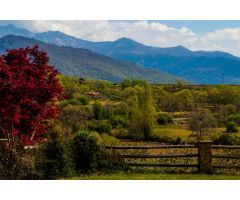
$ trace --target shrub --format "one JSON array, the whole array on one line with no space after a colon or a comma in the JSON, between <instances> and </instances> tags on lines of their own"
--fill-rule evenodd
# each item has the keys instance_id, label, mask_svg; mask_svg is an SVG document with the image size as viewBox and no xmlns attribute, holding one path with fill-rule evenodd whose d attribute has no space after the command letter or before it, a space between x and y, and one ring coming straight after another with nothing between
<instances>
[{"instance_id":1,"label":"shrub","mask_svg":"<svg viewBox=\"0 0 240 200\"><path fill-rule=\"evenodd\" d=\"M121 127L116 128L118 129L113 129L111 132L112 135L118 139L132 139L131 136L131 134L130 136L128 130L123 128L124 127L119 126Z\"/></svg>"},{"instance_id":2,"label":"shrub","mask_svg":"<svg viewBox=\"0 0 240 200\"><path fill-rule=\"evenodd\" d=\"M96 120L99 120L104 119L105 115L104 117L105 113L105 110L101 103L99 102L95 102L93 105L93 115Z\"/></svg>"},{"instance_id":3,"label":"shrub","mask_svg":"<svg viewBox=\"0 0 240 200\"><path fill-rule=\"evenodd\" d=\"M102 133L102 144L107 145L113 145L118 143L119 141L114 137L104 133L103 135Z\"/></svg>"},{"instance_id":4,"label":"shrub","mask_svg":"<svg viewBox=\"0 0 240 200\"><path fill-rule=\"evenodd\" d=\"M151 135L150 139L153 141L162 143L175 144L180 144L189 142L189 139L191 132L190 130L182 129L178 128L174 129L164 128L155 128L152 135Z\"/></svg>"},{"instance_id":5,"label":"shrub","mask_svg":"<svg viewBox=\"0 0 240 200\"><path fill-rule=\"evenodd\" d=\"M87 96L81 95L82 94L77 92L73 94L73 97L79 101L82 105L87 105L89 102L89 100Z\"/></svg>"},{"instance_id":6,"label":"shrub","mask_svg":"<svg viewBox=\"0 0 240 200\"><path fill-rule=\"evenodd\" d=\"M26 179L30 180L35 179L41 179L43 178L43 174L41 170L38 169L38 157L39 153L37 149L29 149L27 150L26 150L17 156L17 163L16 161L14 169L15 167L16 178L14 179L22 179L26 180Z\"/></svg>"},{"instance_id":7,"label":"shrub","mask_svg":"<svg viewBox=\"0 0 240 200\"><path fill-rule=\"evenodd\" d=\"M98 121L97 126L95 130L100 133L110 133L112 128L111 125L108 120L100 120L102 121Z\"/></svg>"},{"instance_id":8,"label":"shrub","mask_svg":"<svg viewBox=\"0 0 240 200\"><path fill-rule=\"evenodd\" d=\"M168 144L172 144L177 145L175 144L180 144L184 143L184 142L181 137L177 136L179 137L174 138L169 136L165 136L151 135L150 140L156 142Z\"/></svg>"},{"instance_id":9,"label":"shrub","mask_svg":"<svg viewBox=\"0 0 240 200\"><path fill-rule=\"evenodd\" d=\"M162 114L158 116L157 121L159 125L164 125L168 124L173 123L173 117L169 115L165 114Z\"/></svg>"},{"instance_id":10,"label":"shrub","mask_svg":"<svg viewBox=\"0 0 240 200\"><path fill-rule=\"evenodd\" d=\"M101 134L102 133L110 133L112 128L111 125L108 120L90 120L92 121L87 121L85 124L87 129L90 131L96 131Z\"/></svg>"},{"instance_id":11,"label":"shrub","mask_svg":"<svg viewBox=\"0 0 240 200\"><path fill-rule=\"evenodd\" d=\"M225 106L225 108L228 114L232 114L236 113L236 106L232 105L233 104L229 104Z\"/></svg>"},{"instance_id":12,"label":"shrub","mask_svg":"<svg viewBox=\"0 0 240 200\"><path fill-rule=\"evenodd\" d=\"M88 105L89 101L89 99L85 96L81 96L77 99L81 102L82 105Z\"/></svg>"},{"instance_id":13,"label":"shrub","mask_svg":"<svg viewBox=\"0 0 240 200\"><path fill-rule=\"evenodd\" d=\"M111 152L107 151L101 147L98 143L96 138L92 135L85 131L81 131L76 134L76 135L73 140L72 147L73 150L74 164L76 171L81 172L91 172L99 170L103 170L106 171L120 169L124 166L124 160L115 152ZM106 140L106 136L104 136L103 140Z\"/></svg>"},{"instance_id":14,"label":"shrub","mask_svg":"<svg viewBox=\"0 0 240 200\"><path fill-rule=\"evenodd\" d=\"M236 123L232 121L230 122L228 122L226 126L226 132L231 133L233 133L238 132L238 128Z\"/></svg>"},{"instance_id":15,"label":"shrub","mask_svg":"<svg viewBox=\"0 0 240 200\"><path fill-rule=\"evenodd\" d=\"M102 145L103 144L103 140L101 136L98 132L94 131L93 131L89 133L90 136L96 139L98 145Z\"/></svg>"},{"instance_id":16,"label":"shrub","mask_svg":"<svg viewBox=\"0 0 240 200\"><path fill-rule=\"evenodd\" d=\"M119 115L113 115L110 120L111 120L111 123L114 128L121 126L125 128L126 128L129 123L127 119L123 116Z\"/></svg>"},{"instance_id":17,"label":"shrub","mask_svg":"<svg viewBox=\"0 0 240 200\"><path fill-rule=\"evenodd\" d=\"M1 151L0 149L1 154L0 161L0 179L9 179L17 180L28 179L40 179L41 175L41 173L37 170L36 165L36 157L34 149L30 152L23 150L20 152L12 151L4 145L2 144L0 145Z\"/></svg>"},{"instance_id":18,"label":"shrub","mask_svg":"<svg viewBox=\"0 0 240 200\"><path fill-rule=\"evenodd\" d=\"M74 98L70 99L68 99L61 102L60 106L62 107L66 107L68 105L80 105L81 104L80 101Z\"/></svg>"},{"instance_id":19,"label":"shrub","mask_svg":"<svg viewBox=\"0 0 240 200\"><path fill-rule=\"evenodd\" d=\"M227 133L223 134L213 140L213 144L228 145L239 145L240 143L240 138L237 136L233 134L232 134Z\"/></svg>"},{"instance_id":20,"label":"shrub","mask_svg":"<svg viewBox=\"0 0 240 200\"><path fill-rule=\"evenodd\" d=\"M94 120L87 121L85 122L85 126L87 130L91 131L95 131L97 126L97 120L93 119Z\"/></svg>"},{"instance_id":21,"label":"shrub","mask_svg":"<svg viewBox=\"0 0 240 200\"><path fill-rule=\"evenodd\" d=\"M118 104L114 110L114 114L117 115L129 116L130 109L128 104L126 102L122 102Z\"/></svg>"},{"instance_id":22,"label":"shrub","mask_svg":"<svg viewBox=\"0 0 240 200\"><path fill-rule=\"evenodd\" d=\"M228 121L231 122L232 121L239 125L240 127L240 114L234 114L236 115L231 115L228 117Z\"/></svg>"},{"instance_id":23,"label":"shrub","mask_svg":"<svg viewBox=\"0 0 240 200\"><path fill-rule=\"evenodd\" d=\"M43 178L48 179L52 179L70 176L74 174L73 164L72 160L72 156L71 145L70 140L60 137L59 137L51 139L48 143L47 141L41 148L40 155L39 164L38 168L43 172Z\"/></svg>"},{"instance_id":24,"label":"shrub","mask_svg":"<svg viewBox=\"0 0 240 200\"><path fill-rule=\"evenodd\" d=\"M72 147L73 153L74 166L76 171L80 172L84 172L95 171L97 168L97 155L100 150L100 147L97 142L96 137L95 139L92 135L91 137L88 132L84 131L81 131L77 133L73 139Z\"/></svg>"}]
</instances>

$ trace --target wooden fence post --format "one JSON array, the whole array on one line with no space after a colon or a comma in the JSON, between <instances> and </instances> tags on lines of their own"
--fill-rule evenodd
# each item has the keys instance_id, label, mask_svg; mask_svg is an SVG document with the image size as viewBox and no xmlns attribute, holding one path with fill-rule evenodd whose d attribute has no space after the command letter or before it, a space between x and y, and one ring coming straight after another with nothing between
<instances>
[{"instance_id":1,"label":"wooden fence post","mask_svg":"<svg viewBox=\"0 0 240 200\"><path fill-rule=\"evenodd\" d=\"M206 141L200 141L198 144L198 172L201 173L211 173L212 171L212 142Z\"/></svg>"}]
</instances>

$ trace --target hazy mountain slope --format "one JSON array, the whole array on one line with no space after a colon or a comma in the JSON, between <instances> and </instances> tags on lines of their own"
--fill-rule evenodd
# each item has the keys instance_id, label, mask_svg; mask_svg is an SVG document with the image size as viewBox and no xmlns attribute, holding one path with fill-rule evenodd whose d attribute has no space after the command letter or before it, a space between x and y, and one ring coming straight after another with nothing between
<instances>
[{"instance_id":1,"label":"hazy mountain slope","mask_svg":"<svg viewBox=\"0 0 240 200\"><path fill-rule=\"evenodd\" d=\"M58 68L60 72L69 75L73 75L80 76L86 78L101 79L116 82L120 81L125 78L143 79L147 80L151 82L166 83L171 83L177 81L178 77L163 73L153 70L140 67L134 64L117 60L110 57L91 52L91 51L84 49L69 47L62 47L38 41L38 40L28 38L20 36L9 35L4 37L0 38L0 52L2 53L8 49L18 48L22 47L31 46L38 44L43 51L47 51L50 57L50 62Z\"/></svg>"},{"instance_id":2,"label":"hazy mountain slope","mask_svg":"<svg viewBox=\"0 0 240 200\"><path fill-rule=\"evenodd\" d=\"M13 25L7 25L5 26L0 26L0 37L2 37L10 34L15 35L28 37L32 37L35 35L29 31L28 30L16 27Z\"/></svg>"}]
</instances>

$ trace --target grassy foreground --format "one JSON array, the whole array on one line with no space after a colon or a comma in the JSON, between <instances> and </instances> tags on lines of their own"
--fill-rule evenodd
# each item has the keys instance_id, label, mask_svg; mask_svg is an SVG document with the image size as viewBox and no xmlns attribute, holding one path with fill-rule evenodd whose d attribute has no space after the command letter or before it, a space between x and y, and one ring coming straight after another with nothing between
<instances>
[{"instance_id":1,"label":"grassy foreground","mask_svg":"<svg viewBox=\"0 0 240 200\"><path fill-rule=\"evenodd\" d=\"M101 174L81 175L83 176L69 178L68 180L240 180L240 175L236 175L216 174L209 174L211 175L203 174L169 174L149 173L131 173L117 172L119 173L107 174Z\"/></svg>"}]
</instances>

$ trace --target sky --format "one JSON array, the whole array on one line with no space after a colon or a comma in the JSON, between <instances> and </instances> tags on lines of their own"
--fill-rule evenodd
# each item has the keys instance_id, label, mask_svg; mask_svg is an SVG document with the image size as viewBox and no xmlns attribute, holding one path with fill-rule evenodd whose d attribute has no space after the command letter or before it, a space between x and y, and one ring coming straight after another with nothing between
<instances>
[{"instance_id":1,"label":"sky","mask_svg":"<svg viewBox=\"0 0 240 200\"><path fill-rule=\"evenodd\" d=\"M0 21L0 25L13 24L18 27L25 28L33 32L42 32L51 30L56 31L60 31L79 38L92 41L113 41L122 37L127 37L133 39L146 45L158 47L169 47L181 45L193 50L223 51L231 53L240 57L240 20L234 20L230 21L222 20L215 21L205 20L172 20L168 21L164 20L148 21L140 21L136 20L132 21L92 21L86 20L64 21L59 20L53 21L54 20L40 21L35 20L33 21L20 21Z\"/></svg>"}]
</instances>

